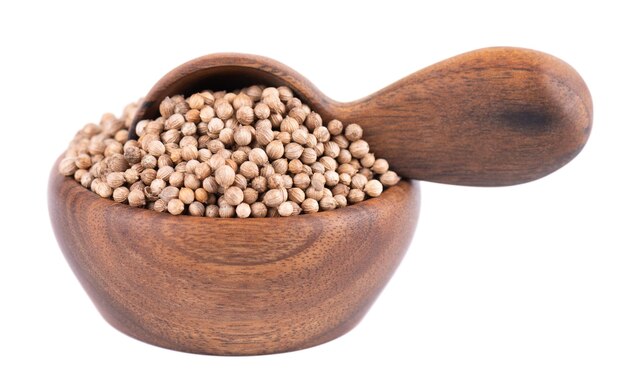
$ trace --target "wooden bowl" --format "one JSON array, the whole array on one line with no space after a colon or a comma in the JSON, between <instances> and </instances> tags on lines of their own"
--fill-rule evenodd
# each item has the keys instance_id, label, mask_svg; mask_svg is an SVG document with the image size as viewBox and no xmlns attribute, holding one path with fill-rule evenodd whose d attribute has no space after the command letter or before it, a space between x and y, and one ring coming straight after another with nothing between
<instances>
[{"instance_id":1,"label":"wooden bowl","mask_svg":"<svg viewBox=\"0 0 626 380\"><path fill-rule=\"evenodd\" d=\"M341 209L314 214L280 218L244 219L216 219L187 216L175 216L132 207L99 197L73 180L57 173L57 161L52 170L49 181L49 211L58 243L72 269L104 318L117 329L144 342L171 349L202 354L233 355L267 354L301 349L327 342L349 331L360 321L393 274L410 244L418 220L420 191L417 181L404 181L384 191L380 197Z\"/></svg>"}]
</instances>

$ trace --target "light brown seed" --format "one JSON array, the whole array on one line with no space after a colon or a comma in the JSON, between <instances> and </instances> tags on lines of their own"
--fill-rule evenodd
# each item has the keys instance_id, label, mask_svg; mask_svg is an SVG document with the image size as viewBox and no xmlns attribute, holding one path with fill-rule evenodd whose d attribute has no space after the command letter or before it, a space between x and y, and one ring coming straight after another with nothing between
<instances>
[{"instance_id":1,"label":"light brown seed","mask_svg":"<svg viewBox=\"0 0 626 380\"><path fill-rule=\"evenodd\" d=\"M201 203L197 201L194 201L189 205L188 210L190 215L195 216L204 216L205 212L205 206Z\"/></svg>"},{"instance_id":2,"label":"light brown seed","mask_svg":"<svg viewBox=\"0 0 626 380\"><path fill-rule=\"evenodd\" d=\"M349 150L352 156L358 159L359 159L365 156L369 151L369 146L367 142L363 140L359 140L352 142L350 145Z\"/></svg>"},{"instance_id":3,"label":"light brown seed","mask_svg":"<svg viewBox=\"0 0 626 380\"><path fill-rule=\"evenodd\" d=\"M219 213L219 207L216 205L213 204L211 205L206 206L205 212L205 216L207 217L216 218L220 216Z\"/></svg>"},{"instance_id":4,"label":"light brown seed","mask_svg":"<svg viewBox=\"0 0 626 380\"><path fill-rule=\"evenodd\" d=\"M130 192L128 188L124 187L117 187L113 192L113 199L114 201L122 203L126 201Z\"/></svg>"},{"instance_id":5,"label":"light brown seed","mask_svg":"<svg viewBox=\"0 0 626 380\"><path fill-rule=\"evenodd\" d=\"M292 132L291 137L292 141L293 141L301 145L306 145L308 138L309 133L307 129L302 127L300 127L296 129L296 130Z\"/></svg>"},{"instance_id":6,"label":"light brown seed","mask_svg":"<svg viewBox=\"0 0 626 380\"><path fill-rule=\"evenodd\" d=\"M319 204L317 200L311 198L307 198L301 203L302 211L305 213L314 213L318 212L319 208Z\"/></svg>"},{"instance_id":7,"label":"light brown seed","mask_svg":"<svg viewBox=\"0 0 626 380\"><path fill-rule=\"evenodd\" d=\"M267 163L269 159L267 154L263 149L259 148L253 148L248 154L248 159L257 165L261 166Z\"/></svg>"},{"instance_id":8,"label":"light brown seed","mask_svg":"<svg viewBox=\"0 0 626 380\"><path fill-rule=\"evenodd\" d=\"M188 110L185 114L185 121L193 123L197 123L201 121L200 116L200 111L196 109L190 109L192 110ZM182 131L182 126L181 129Z\"/></svg>"},{"instance_id":9,"label":"light brown seed","mask_svg":"<svg viewBox=\"0 0 626 380\"><path fill-rule=\"evenodd\" d=\"M263 203L268 207L277 207L286 200L283 196L283 192L279 189L272 189L268 191L264 195L263 199Z\"/></svg>"},{"instance_id":10,"label":"light brown seed","mask_svg":"<svg viewBox=\"0 0 626 380\"><path fill-rule=\"evenodd\" d=\"M203 189L205 189L208 193L213 194L218 192L220 186L217 182L215 178L216 177L210 176L205 179L202 184Z\"/></svg>"},{"instance_id":11,"label":"light brown seed","mask_svg":"<svg viewBox=\"0 0 626 380\"><path fill-rule=\"evenodd\" d=\"M243 190L244 197L243 198L243 202L248 204L252 204L258 200L258 191L251 187L248 187Z\"/></svg>"},{"instance_id":12,"label":"light brown seed","mask_svg":"<svg viewBox=\"0 0 626 380\"><path fill-rule=\"evenodd\" d=\"M208 192L203 188L199 188L194 191L196 201L200 202L204 204L207 203L209 196Z\"/></svg>"},{"instance_id":13,"label":"light brown seed","mask_svg":"<svg viewBox=\"0 0 626 380\"><path fill-rule=\"evenodd\" d=\"M194 190L200 187L201 186L201 182L195 174L185 174L184 179L184 186Z\"/></svg>"},{"instance_id":14,"label":"light brown seed","mask_svg":"<svg viewBox=\"0 0 626 380\"><path fill-rule=\"evenodd\" d=\"M311 186L317 191L321 191L324 187L326 180L323 174L319 173L314 173L311 177Z\"/></svg>"},{"instance_id":15,"label":"light brown seed","mask_svg":"<svg viewBox=\"0 0 626 380\"><path fill-rule=\"evenodd\" d=\"M302 155L304 148L300 145L296 143L290 143L285 146L284 151L284 156L288 159L296 159L300 157Z\"/></svg>"},{"instance_id":16,"label":"light brown seed","mask_svg":"<svg viewBox=\"0 0 626 380\"><path fill-rule=\"evenodd\" d=\"M307 116L305 122L306 127L311 131L313 131L317 128L322 126L322 120L320 115L315 112L310 112Z\"/></svg>"},{"instance_id":17,"label":"light brown seed","mask_svg":"<svg viewBox=\"0 0 626 380\"><path fill-rule=\"evenodd\" d=\"M280 126L280 131L283 132L287 132L291 134L298 130L299 128L299 122L295 119L289 116L287 116L281 121Z\"/></svg>"},{"instance_id":18,"label":"light brown seed","mask_svg":"<svg viewBox=\"0 0 626 380\"><path fill-rule=\"evenodd\" d=\"M124 173L120 172L112 172L107 175L106 180L107 185L109 186L113 189L117 188L121 186L125 183L125 180Z\"/></svg>"},{"instance_id":19,"label":"light brown seed","mask_svg":"<svg viewBox=\"0 0 626 380\"><path fill-rule=\"evenodd\" d=\"M267 145L274 139L274 135L270 125L269 127L258 127L256 130L256 135L255 133L256 141L263 146Z\"/></svg>"},{"instance_id":20,"label":"light brown seed","mask_svg":"<svg viewBox=\"0 0 626 380\"><path fill-rule=\"evenodd\" d=\"M232 206L236 206L242 203L244 198L244 196L243 191L239 188L234 186L230 186L232 187L227 188L224 194L224 199L226 203Z\"/></svg>"},{"instance_id":21,"label":"light brown seed","mask_svg":"<svg viewBox=\"0 0 626 380\"><path fill-rule=\"evenodd\" d=\"M235 171L228 165L222 165L216 169L215 174L215 179L218 184L226 188L232 185L235 179Z\"/></svg>"},{"instance_id":22,"label":"light brown seed","mask_svg":"<svg viewBox=\"0 0 626 380\"><path fill-rule=\"evenodd\" d=\"M363 191L358 189L351 189L347 197L348 201L350 204L354 204L363 201L365 197L365 195Z\"/></svg>"},{"instance_id":23,"label":"light brown seed","mask_svg":"<svg viewBox=\"0 0 626 380\"><path fill-rule=\"evenodd\" d=\"M308 187L305 192L307 198L311 198L316 200L317 201L321 200L324 196L325 195L323 191L321 190L314 190L316 189L312 186Z\"/></svg>"},{"instance_id":24,"label":"light brown seed","mask_svg":"<svg viewBox=\"0 0 626 380\"><path fill-rule=\"evenodd\" d=\"M304 123L305 120L307 115L306 111L301 107L294 107L292 108L291 108L288 115L292 118L294 119L300 124Z\"/></svg>"},{"instance_id":25,"label":"light brown seed","mask_svg":"<svg viewBox=\"0 0 626 380\"><path fill-rule=\"evenodd\" d=\"M180 114L175 113L168 117L164 124L164 129L167 130L176 129L180 129L184 123L185 121L184 116Z\"/></svg>"},{"instance_id":26,"label":"light brown seed","mask_svg":"<svg viewBox=\"0 0 626 380\"><path fill-rule=\"evenodd\" d=\"M167 210L167 204L164 200L160 199L158 199L154 202L153 209L154 210L158 212L163 212Z\"/></svg>"},{"instance_id":27,"label":"light brown seed","mask_svg":"<svg viewBox=\"0 0 626 380\"><path fill-rule=\"evenodd\" d=\"M344 164L349 163L352 159L352 155L348 149L340 149L339 155L336 157L336 161L340 164Z\"/></svg>"},{"instance_id":28,"label":"light brown seed","mask_svg":"<svg viewBox=\"0 0 626 380\"><path fill-rule=\"evenodd\" d=\"M326 127L321 126L314 129L313 134L316 138L318 142L324 143L329 141L331 136L330 133Z\"/></svg>"},{"instance_id":29,"label":"light brown seed","mask_svg":"<svg viewBox=\"0 0 626 380\"><path fill-rule=\"evenodd\" d=\"M160 113L164 118L168 118L174 113L175 103L170 97L167 97L160 103L159 108Z\"/></svg>"},{"instance_id":30,"label":"light brown seed","mask_svg":"<svg viewBox=\"0 0 626 380\"><path fill-rule=\"evenodd\" d=\"M359 170L359 173L363 175L369 180L373 179L374 175L374 174L370 169L366 168L363 168Z\"/></svg>"},{"instance_id":31,"label":"light brown seed","mask_svg":"<svg viewBox=\"0 0 626 380\"><path fill-rule=\"evenodd\" d=\"M333 199L334 198L337 205L337 208L342 208L347 206L348 202L347 203L347 199L344 195L338 194L336 195L334 195Z\"/></svg>"},{"instance_id":32,"label":"light brown seed","mask_svg":"<svg viewBox=\"0 0 626 380\"><path fill-rule=\"evenodd\" d=\"M220 206L218 211L221 218L231 218L236 216L235 208L234 207L227 204L224 204L226 205Z\"/></svg>"},{"instance_id":33,"label":"light brown seed","mask_svg":"<svg viewBox=\"0 0 626 380\"><path fill-rule=\"evenodd\" d=\"M278 212L280 216L291 216L294 210L292 204L289 202L282 202L278 207Z\"/></svg>"},{"instance_id":34,"label":"light brown seed","mask_svg":"<svg viewBox=\"0 0 626 380\"><path fill-rule=\"evenodd\" d=\"M270 189L276 189L282 187L284 187L284 180L282 175L277 173L273 174L268 177L268 185Z\"/></svg>"},{"instance_id":35,"label":"light brown seed","mask_svg":"<svg viewBox=\"0 0 626 380\"><path fill-rule=\"evenodd\" d=\"M317 161L317 154L315 150L311 148L304 148L304 149L300 157L300 160L305 164L312 164Z\"/></svg>"},{"instance_id":36,"label":"light brown seed","mask_svg":"<svg viewBox=\"0 0 626 380\"><path fill-rule=\"evenodd\" d=\"M332 210L336 208L337 204L333 196L324 196L319 202L319 206L321 210L327 211L328 210Z\"/></svg>"},{"instance_id":37,"label":"light brown seed","mask_svg":"<svg viewBox=\"0 0 626 380\"><path fill-rule=\"evenodd\" d=\"M382 184L387 187L389 187L395 185L400 181L400 177L393 171L388 171L381 175L379 179Z\"/></svg>"},{"instance_id":38,"label":"light brown seed","mask_svg":"<svg viewBox=\"0 0 626 380\"><path fill-rule=\"evenodd\" d=\"M195 135L197 131L197 127L195 123L191 122L185 122L181 128L181 131L182 135L187 136L191 136Z\"/></svg>"},{"instance_id":39,"label":"light brown seed","mask_svg":"<svg viewBox=\"0 0 626 380\"><path fill-rule=\"evenodd\" d=\"M302 172L304 168L303 162L298 159L293 159L295 160L290 160L288 166L288 171L293 174L297 174Z\"/></svg>"},{"instance_id":40,"label":"light brown seed","mask_svg":"<svg viewBox=\"0 0 626 380\"><path fill-rule=\"evenodd\" d=\"M329 120L327 127L330 134L334 136L339 135L343 132L343 125L341 121L334 119L330 121Z\"/></svg>"},{"instance_id":41,"label":"light brown seed","mask_svg":"<svg viewBox=\"0 0 626 380\"><path fill-rule=\"evenodd\" d=\"M376 159L372 166L371 165L371 170L375 173L381 175L385 173L389 170L389 165L386 159Z\"/></svg>"},{"instance_id":42,"label":"light brown seed","mask_svg":"<svg viewBox=\"0 0 626 380\"><path fill-rule=\"evenodd\" d=\"M171 174L169 179L169 183L171 186L180 187L183 185L185 176L184 173L179 172L175 172Z\"/></svg>"},{"instance_id":43,"label":"light brown seed","mask_svg":"<svg viewBox=\"0 0 626 380\"><path fill-rule=\"evenodd\" d=\"M298 188L304 190L308 188L310 184L310 176L305 173L299 173L294 176L293 181L293 185Z\"/></svg>"},{"instance_id":44,"label":"light brown seed","mask_svg":"<svg viewBox=\"0 0 626 380\"><path fill-rule=\"evenodd\" d=\"M185 206L183 202L179 199L173 199L168 202L167 209L170 214L174 215L178 215L184 212Z\"/></svg>"},{"instance_id":45,"label":"light brown seed","mask_svg":"<svg viewBox=\"0 0 626 380\"><path fill-rule=\"evenodd\" d=\"M227 120L231 118L233 116L234 110L232 106L228 101L222 100L220 98L220 101L216 101L214 105L214 110L217 117L223 120Z\"/></svg>"},{"instance_id":46,"label":"light brown seed","mask_svg":"<svg viewBox=\"0 0 626 380\"><path fill-rule=\"evenodd\" d=\"M380 196L383 190L383 186L381 182L377 180L374 179L367 182L364 188L365 193L369 196L372 197L376 197Z\"/></svg>"},{"instance_id":47,"label":"light brown seed","mask_svg":"<svg viewBox=\"0 0 626 380\"><path fill-rule=\"evenodd\" d=\"M359 161L360 165L365 168L371 168L374 164L376 159L375 158L374 154L370 153L368 153L362 157Z\"/></svg>"},{"instance_id":48,"label":"light brown seed","mask_svg":"<svg viewBox=\"0 0 626 380\"><path fill-rule=\"evenodd\" d=\"M187 102L192 109L197 109L199 110L203 108L205 104L204 102L204 98L201 94L197 93L192 95L188 98Z\"/></svg>"},{"instance_id":49,"label":"light brown seed","mask_svg":"<svg viewBox=\"0 0 626 380\"><path fill-rule=\"evenodd\" d=\"M368 181L367 178L363 175L358 173L353 176L352 177L350 186L356 189L363 190Z\"/></svg>"},{"instance_id":50,"label":"light brown seed","mask_svg":"<svg viewBox=\"0 0 626 380\"><path fill-rule=\"evenodd\" d=\"M171 199L178 198L179 194L179 189L178 187L170 186L166 186L159 194L159 198L165 201L165 202L169 202Z\"/></svg>"},{"instance_id":51,"label":"light brown seed","mask_svg":"<svg viewBox=\"0 0 626 380\"><path fill-rule=\"evenodd\" d=\"M145 196L143 191L138 189L131 189L131 190L128 195L127 199L130 206L135 207L142 207L146 204Z\"/></svg>"},{"instance_id":52,"label":"light brown seed","mask_svg":"<svg viewBox=\"0 0 626 380\"><path fill-rule=\"evenodd\" d=\"M80 182L83 187L88 188L90 187L92 180L93 182L93 177L90 173L86 173L80 178Z\"/></svg>"},{"instance_id":53,"label":"light brown seed","mask_svg":"<svg viewBox=\"0 0 626 380\"><path fill-rule=\"evenodd\" d=\"M203 163L199 163L196 167L195 166L194 173L200 182L201 181L208 177L211 173L211 169L208 163L204 162Z\"/></svg>"},{"instance_id":54,"label":"light brown seed","mask_svg":"<svg viewBox=\"0 0 626 380\"><path fill-rule=\"evenodd\" d=\"M195 195L194 190L193 190L189 188L185 187L179 190L178 199L183 203L187 205L191 204L195 199Z\"/></svg>"},{"instance_id":55,"label":"light brown seed","mask_svg":"<svg viewBox=\"0 0 626 380\"><path fill-rule=\"evenodd\" d=\"M92 163L91 157L87 154L80 154L76 157L75 162L75 164L77 168L82 169L88 169L91 167Z\"/></svg>"},{"instance_id":56,"label":"light brown seed","mask_svg":"<svg viewBox=\"0 0 626 380\"><path fill-rule=\"evenodd\" d=\"M78 168L75 162L75 158L71 157L69 157L61 160L59 164L59 171L62 175L66 176L70 176L74 174Z\"/></svg>"},{"instance_id":57,"label":"light brown seed","mask_svg":"<svg viewBox=\"0 0 626 380\"><path fill-rule=\"evenodd\" d=\"M213 108L213 107L207 105L200 110L200 118L203 122L208 123L215 117L215 112Z\"/></svg>"},{"instance_id":58,"label":"light brown seed","mask_svg":"<svg viewBox=\"0 0 626 380\"><path fill-rule=\"evenodd\" d=\"M352 142L358 141L358 140L362 138L363 132L363 131L360 125L356 124L350 124L345 127L344 134L347 139Z\"/></svg>"},{"instance_id":59,"label":"light brown seed","mask_svg":"<svg viewBox=\"0 0 626 380\"><path fill-rule=\"evenodd\" d=\"M251 181L250 187L257 191L259 193L264 193L268 188L267 182L267 178L263 176L258 176Z\"/></svg>"},{"instance_id":60,"label":"light brown seed","mask_svg":"<svg viewBox=\"0 0 626 380\"><path fill-rule=\"evenodd\" d=\"M160 141L156 140L152 141L148 144L148 153L154 157L158 157L165 153L165 148L164 144Z\"/></svg>"},{"instance_id":61,"label":"light brown seed","mask_svg":"<svg viewBox=\"0 0 626 380\"><path fill-rule=\"evenodd\" d=\"M124 173L124 177L126 182L130 184L132 184L138 181L139 179L139 174L137 171L137 170L130 168L132 169L127 169Z\"/></svg>"},{"instance_id":62,"label":"light brown seed","mask_svg":"<svg viewBox=\"0 0 626 380\"><path fill-rule=\"evenodd\" d=\"M264 103L257 103L254 108L254 115L259 119L267 119L270 115L271 111L268 105Z\"/></svg>"},{"instance_id":63,"label":"light brown seed","mask_svg":"<svg viewBox=\"0 0 626 380\"><path fill-rule=\"evenodd\" d=\"M234 130L233 138L236 144L243 146L250 144L252 140L252 136L251 131L244 127L239 127Z\"/></svg>"},{"instance_id":64,"label":"light brown seed","mask_svg":"<svg viewBox=\"0 0 626 380\"><path fill-rule=\"evenodd\" d=\"M325 172L324 171L325 185L325 186L329 187L333 187L339 183L339 175L338 173L334 171L329 170Z\"/></svg>"},{"instance_id":65,"label":"light brown seed","mask_svg":"<svg viewBox=\"0 0 626 380\"><path fill-rule=\"evenodd\" d=\"M186 145L181 151L181 155L182 159L187 161L192 160L194 160L198 158L198 150L196 146L190 145Z\"/></svg>"},{"instance_id":66,"label":"light brown seed","mask_svg":"<svg viewBox=\"0 0 626 380\"><path fill-rule=\"evenodd\" d=\"M301 188L295 187L296 188L292 188L288 189L288 199L298 204L302 203L306 197L305 193Z\"/></svg>"},{"instance_id":67,"label":"light brown seed","mask_svg":"<svg viewBox=\"0 0 626 380\"><path fill-rule=\"evenodd\" d=\"M259 218L266 217L268 211L266 205L261 202L255 202L250 206L251 210L251 216L255 218Z\"/></svg>"},{"instance_id":68,"label":"light brown seed","mask_svg":"<svg viewBox=\"0 0 626 380\"><path fill-rule=\"evenodd\" d=\"M285 148L281 142L277 140L271 142L265 147L268 158L274 160L281 158L285 152Z\"/></svg>"},{"instance_id":69,"label":"light brown seed","mask_svg":"<svg viewBox=\"0 0 626 380\"><path fill-rule=\"evenodd\" d=\"M244 176L247 179L252 179L258 176L259 174L259 170L258 165L251 161L246 161L240 165L239 170L240 174Z\"/></svg>"},{"instance_id":70,"label":"light brown seed","mask_svg":"<svg viewBox=\"0 0 626 380\"><path fill-rule=\"evenodd\" d=\"M245 203L242 203L236 206L236 213L237 217L242 218L248 218L251 214L251 208L249 204Z\"/></svg>"},{"instance_id":71,"label":"light brown seed","mask_svg":"<svg viewBox=\"0 0 626 380\"><path fill-rule=\"evenodd\" d=\"M210 119L207 125L208 131L211 133L218 133L224 129L225 125L223 120L217 117L213 117L215 118Z\"/></svg>"}]
</instances>

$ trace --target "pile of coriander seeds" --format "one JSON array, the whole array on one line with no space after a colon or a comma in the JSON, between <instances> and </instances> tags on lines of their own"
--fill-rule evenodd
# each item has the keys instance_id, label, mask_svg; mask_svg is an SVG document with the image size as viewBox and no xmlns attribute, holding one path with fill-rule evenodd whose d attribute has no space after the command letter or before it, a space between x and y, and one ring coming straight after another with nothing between
<instances>
[{"instance_id":1,"label":"pile of coriander seeds","mask_svg":"<svg viewBox=\"0 0 626 380\"><path fill-rule=\"evenodd\" d=\"M141 120L136 127L138 140L129 139L129 129L137 104L126 106L121 118L106 113L98 124L88 123L75 136L59 165L60 174L71 176L83 186L105 198L129 205L172 214L228 218L287 216L331 210L360 202L370 197L379 197L384 188L395 185L400 179L384 159L375 157L363 137L363 129L357 124L344 125L340 120L331 120L324 126L322 118L303 103L286 87L251 86L235 92L205 91L188 96L172 96L163 100L159 108L161 116L155 120Z\"/></svg>"}]
</instances>

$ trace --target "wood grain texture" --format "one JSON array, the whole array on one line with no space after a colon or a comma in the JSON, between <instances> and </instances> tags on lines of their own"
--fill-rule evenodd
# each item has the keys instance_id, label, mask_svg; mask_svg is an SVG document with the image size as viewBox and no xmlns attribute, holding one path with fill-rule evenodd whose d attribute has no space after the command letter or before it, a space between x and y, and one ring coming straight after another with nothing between
<instances>
[{"instance_id":1,"label":"wood grain texture","mask_svg":"<svg viewBox=\"0 0 626 380\"><path fill-rule=\"evenodd\" d=\"M375 154L388 159L393 169L406 178L462 185L491 186L510 185L531 181L553 172L574 158L587 141L592 126L592 106L590 94L582 78L566 63L545 53L519 48L488 48L460 55L423 69L363 99L348 103L339 103L327 97L304 77L285 65L264 57L234 53L208 55L183 64L164 76L149 92L134 121L158 116L158 105L165 96L183 93L187 95L202 89L233 89L252 84L283 85L291 87L300 98L327 121L336 118L348 123L354 122L363 126L364 136Z\"/></svg>"},{"instance_id":2,"label":"wood grain texture","mask_svg":"<svg viewBox=\"0 0 626 380\"><path fill-rule=\"evenodd\" d=\"M69 264L98 309L108 322L121 331L140 340L166 348L195 353L227 355L266 354L300 349L323 343L344 334L357 324L381 291L402 259L414 233L419 211L419 187L417 182L404 181L383 193L381 197L333 211L285 218L242 219L219 219L163 214L116 203L99 197L74 181L57 173L55 163L49 179L49 212L58 242Z\"/></svg>"}]
</instances>

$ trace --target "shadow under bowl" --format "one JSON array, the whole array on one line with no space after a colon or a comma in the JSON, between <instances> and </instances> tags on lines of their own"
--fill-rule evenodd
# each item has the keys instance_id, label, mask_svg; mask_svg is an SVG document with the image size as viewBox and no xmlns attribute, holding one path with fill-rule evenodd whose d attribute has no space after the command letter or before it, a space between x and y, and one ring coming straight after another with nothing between
<instances>
[{"instance_id":1,"label":"shadow under bowl","mask_svg":"<svg viewBox=\"0 0 626 380\"><path fill-rule=\"evenodd\" d=\"M360 321L393 274L410 244L418 219L420 200L419 182L404 181L384 191L380 197L333 211L284 218L224 219L172 215L132 207L102 198L83 187L73 179L58 174L56 162L49 177L48 207L57 241L73 271L104 318L115 328L141 341L170 349L201 354L232 355L268 354L303 349L337 338L350 330Z\"/></svg>"}]
</instances>

